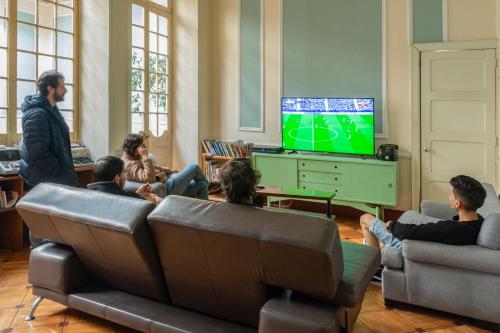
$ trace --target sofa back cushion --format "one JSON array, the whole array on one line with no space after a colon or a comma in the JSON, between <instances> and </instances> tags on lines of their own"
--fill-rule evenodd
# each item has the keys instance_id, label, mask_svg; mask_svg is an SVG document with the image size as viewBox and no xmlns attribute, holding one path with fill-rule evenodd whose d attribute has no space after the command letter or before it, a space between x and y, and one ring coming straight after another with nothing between
<instances>
[{"instance_id":1,"label":"sofa back cushion","mask_svg":"<svg viewBox=\"0 0 500 333\"><path fill-rule=\"evenodd\" d=\"M486 193L486 197L484 202L482 206L478 209L478 213L482 215L485 219L486 218L491 214L496 213L500 213L500 201L493 186L494 185L492 185L488 183L482 183L484 189L485 189Z\"/></svg>"},{"instance_id":2,"label":"sofa back cushion","mask_svg":"<svg viewBox=\"0 0 500 333\"><path fill-rule=\"evenodd\" d=\"M320 298L333 300L343 272L343 262L342 249L336 224L323 218L273 211L243 205L206 201L170 195L148 217L149 222L173 304L257 328L261 306L270 298L274 288L287 288Z\"/></svg>"},{"instance_id":3,"label":"sofa back cushion","mask_svg":"<svg viewBox=\"0 0 500 333\"><path fill-rule=\"evenodd\" d=\"M153 210L154 206L146 201L93 191L52 184L39 184L23 197L17 205L17 209L35 237L43 238L71 246L88 272L95 280L115 288L160 301L168 302L169 298L163 276L146 219L147 214Z\"/></svg>"},{"instance_id":4,"label":"sofa back cushion","mask_svg":"<svg viewBox=\"0 0 500 333\"><path fill-rule=\"evenodd\" d=\"M492 213L486 217L481 227L478 237L477 244L484 247L496 250L500 249L500 213Z\"/></svg>"}]
</instances>

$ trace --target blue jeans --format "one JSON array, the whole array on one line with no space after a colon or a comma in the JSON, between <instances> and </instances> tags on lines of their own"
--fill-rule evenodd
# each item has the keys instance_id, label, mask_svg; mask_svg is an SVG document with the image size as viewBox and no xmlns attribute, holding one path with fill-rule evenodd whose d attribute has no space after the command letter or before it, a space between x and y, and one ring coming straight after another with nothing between
<instances>
[{"instance_id":1,"label":"blue jeans","mask_svg":"<svg viewBox=\"0 0 500 333\"><path fill-rule=\"evenodd\" d=\"M165 182L167 195L171 194L198 198L208 200L208 183L202 171L198 165L192 164L187 167L183 170L177 173L171 174Z\"/></svg>"},{"instance_id":2,"label":"blue jeans","mask_svg":"<svg viewBox=\"0 0 500 333\"><path fill-rule=\"evenodd\" d=\"M384 222L378 219L374 219L369 228L369 230L380 242L386 246L395 247L393 248L401 249L402 245L401 241L393 235L393 234L386 230Z\"/></svg>"}]
</instances>

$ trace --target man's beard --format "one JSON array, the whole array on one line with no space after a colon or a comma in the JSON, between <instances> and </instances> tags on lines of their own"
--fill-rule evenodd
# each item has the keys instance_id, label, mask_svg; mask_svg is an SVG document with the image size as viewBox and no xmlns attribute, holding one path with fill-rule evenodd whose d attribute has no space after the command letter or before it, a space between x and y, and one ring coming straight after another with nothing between
<instances>
[{"instance_id":1,"label":"man's beard","mask_svg":"<svg viewBox=\"0 0 500 333\"><path fill-rule=\"evenodd\" d=\"M59 96L56 92L54 95L54 97L57 103L58 102L64 101L64 94L60 95Z\"/></svg>"}]
</instances>

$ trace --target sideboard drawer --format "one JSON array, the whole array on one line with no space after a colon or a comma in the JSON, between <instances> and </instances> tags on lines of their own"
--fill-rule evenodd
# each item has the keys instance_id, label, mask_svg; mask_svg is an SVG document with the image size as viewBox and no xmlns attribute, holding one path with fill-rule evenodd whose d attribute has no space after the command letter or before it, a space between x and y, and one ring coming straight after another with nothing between
<instances>
[{"instance_id":1,"label":"sideboard drawer","mask_svg":"<svg viewBox=\"0 0 500 333\"><path fill-rule=\"evenodd\" d=\"M301 170L309 171L326 172L341 172L342 170L342 163L334 161L324 161L310 160L306 160L300 159L302 160L298 160L298 169Z\"/></svg>"},{"instance_id":2,"label":"sideboard drawer","mask_svg":"<svg viewBox=\"0 0 500 333\"><path fill-rule=\"evenodd\" d=\"M342 195L341 194L342 187L340 186L316 183L305 182L301 181L300 183L299 181L299 187L300 189L304 189L320 191L334 192L336 194L335 198L337 198Z\"/></svg>"},{"instance_id":3,"label":"sideboard drawer","mask_svg":"<svg viewBox=\"0 0 500 333\"><path fill-rule=\"evenodd\" d=\"M327 173L323 172L305 171L299 171L299 181L308 182L322 183L327 184L340 185L342 182L342 174L338 173Z\"/></svg>"}]
</instances>

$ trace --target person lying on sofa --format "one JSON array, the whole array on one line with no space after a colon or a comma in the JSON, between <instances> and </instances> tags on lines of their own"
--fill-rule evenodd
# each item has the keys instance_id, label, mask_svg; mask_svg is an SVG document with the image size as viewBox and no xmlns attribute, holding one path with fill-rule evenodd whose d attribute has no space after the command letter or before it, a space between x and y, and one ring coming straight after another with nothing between
<instances>
[{"instance_id":1,"label":"person lying on sofa","mask_svg":"<svg viewBox=\"0 0 500 333\"><path fill-rule=\"evenodd\" d=\"M162 200L156 195L151 193L151 187L149 183L144 184L135 192L126 192L122 189L125 183L124 168L124 162L119 158L112 156L104 156L97 160L94 165L94 174L96 181L87 185L87 189L118 195L141 199L145 199L157 205Z\"/></svg>"},{"instance_id":2,"label":"person lying on sofa","mask_svg":"<svg viewBox=\"0 0 500 333\"><path fill-rule=\"evenodd\" d=\"M448 198L451 208L459 213L451 220L432 223L418 224L405 224L394 221L389 221L385 223L369 214L364 214L360 219L361 228L367 244L377 247L389 246L400 249L402 248L402 241L405 239L420 240L455 245L472 245L476 244L478 235L484 218L476 212L483 204L486 196L486 192L480 182L468 176L463 175L459 175L450 179L450 186L448 194Z\"/></svg>"},{"instance_id":3,"label":"person lying on sofa","mask_svg":"<svg viewBox=\"0 0 500 333\"><path fill-rule=\"evenodd\" d=\"M262 206L262 203L257 200L256 189L257 184L260 178L260 173L252 168L250 161L247 159L234 159L227 162L221 170L220 181L223 194L226 202L254 206Z\"/></svg>"},{"instance_id":4,"label":"person lying on sofa","mask_svg":"<svg viewBox=\"0 0 500 333\"><path fill-rule=\"evenodd\" d=\"M194 164L188 166L183 170L179 172L171 169L155 165L149 155L148 147L144 142L143 136L138 134L128 134L122 146L123 154L122 159L125 163L125 176L127 180L145 183L152 183L156 181L165 183L167 195L172 194L198 198L208 200L208 182L199 166Z\"/></svg>"}]
</instances>

